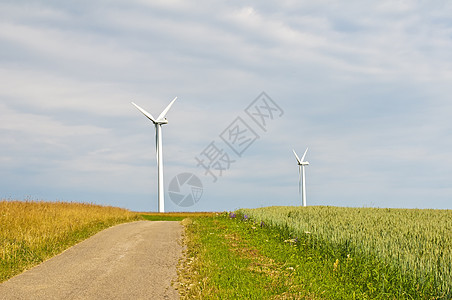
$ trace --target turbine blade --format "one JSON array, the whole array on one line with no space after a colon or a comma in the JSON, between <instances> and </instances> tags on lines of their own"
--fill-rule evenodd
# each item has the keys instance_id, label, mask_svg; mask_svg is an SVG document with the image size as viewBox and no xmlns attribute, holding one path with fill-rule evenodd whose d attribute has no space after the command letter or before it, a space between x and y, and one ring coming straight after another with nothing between
<instances>
[{"instance_id":1,"label":"turbine blade","mask_svg":"<svg viewBox=\"0 0 452 300\"><path fill-rule=\"evenodd\" d=\"M296 158L298 163L300 164L301 162L298 156L295 151L294 149L293 152Z\"/></svg>"},{"instance_id":2,"label":"turbine blade","mask_svg":"<svg viewBox=\"0 0 452 300\"><path fill-rule=\"evenodd\" d=\"M308 150L308 148L306 148L306 149L303 156L302 157L301 161L304 162L304 159Z\"/></svg>"},{"instance_id":3,"label":"turbine blade","mask_svg":"<svg viewBox=\"0 0 452 300\"><path fill-rule=\"evenodd\" d=\"M152 115L151 114L140 107L133 102L130 102L141 112L149 119L154 123L156 123L156 121Z\"/></svg>"},{"instance_id":4,"label":"turbine blade","mask_svg":"<svg viewBox=\"0 0 452 300\"><path fill-rule=\"evenodd\" d=\"M158 120L162 120L166 115L169 110L177 98L176 96L170 103L163 111L159 116L157 119Z\"/></svg>"}]
</instances>

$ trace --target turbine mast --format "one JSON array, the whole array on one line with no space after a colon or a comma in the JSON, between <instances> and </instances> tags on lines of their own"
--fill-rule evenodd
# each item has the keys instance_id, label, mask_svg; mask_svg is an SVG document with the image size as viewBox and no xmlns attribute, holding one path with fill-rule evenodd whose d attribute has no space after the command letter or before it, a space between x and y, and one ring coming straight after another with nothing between
<instances>
[{"instance_id":1,"label":"turbine mast","mask_svg":"<svg viewBox=\"0 0 452 300\"><path fill-rule=\"evenodd\" d=\"M156 137L157 147L158 179L158 207L159 213L163 213L165 211L164 208L164 189L163 168L163 160L162 141L161 128L161 124L157 124L155 125L156 129Z\"/></svg>"},{"instance_id":2,"label":"turbine mast","mask_svg":"<svg viewBox=\"0 0 452 300\"><path fill-rule=\"evenodd\" d=\"M302 202L304 207L306 207L306 194L305 177L305 165L302 165Z\"/></svg>"}]
</instances>

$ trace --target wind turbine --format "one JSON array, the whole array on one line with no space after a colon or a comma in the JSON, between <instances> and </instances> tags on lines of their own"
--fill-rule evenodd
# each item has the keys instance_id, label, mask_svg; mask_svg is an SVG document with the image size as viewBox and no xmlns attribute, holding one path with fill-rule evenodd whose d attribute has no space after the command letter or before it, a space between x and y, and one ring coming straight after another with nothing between
<instances>
[{"instance_id":1,"label":"wind turbine","mask_svg":"<svg viewBox=\"0 0 452 300\"><path fill-rule=\"evenodd\" d=\"M164 212L164 195L163 172L163 161L162 144L161 125L169 123L167 119L166 120L166 115L173 104L177 98L176 96L170 103L156 119L148 112L143 109L137 105L133 102L130 102L141 112L150 120L154 123L156 132L155 137L156 135L156 151L158 170L158 208L159 212Z\"/></svg>"},{"instance_id":2,"label":"wind turbine","mask_svg":"<svg viewBox=\"0 0 452 300\"><path fill-rule=\"evenodd\" d=\"M306 149L301 159L301 161L294 149L293 152L297 160L299 168L299 192L300 194L301 185L302 187L302 203L305 208L306 206L306 196L305 177L305 166L309 165L309 162L305 161L304 161L308 148L306 148Z\"/></svg>"}]
</instances>

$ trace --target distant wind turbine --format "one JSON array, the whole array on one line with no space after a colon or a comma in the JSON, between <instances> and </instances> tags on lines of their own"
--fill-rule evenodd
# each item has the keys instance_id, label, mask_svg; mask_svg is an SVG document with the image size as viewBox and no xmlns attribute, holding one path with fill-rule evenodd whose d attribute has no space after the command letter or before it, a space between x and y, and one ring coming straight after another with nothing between
<instances>
[{"instance_id":1,"label":"distant wind turbine","mask_svg":"<svg viewBox=\"0 0 452 300\"><path fill-rule=\"evenodd\" d=\"M301 159L301 161L294 149L293 152L297 160L299 168L299 193L301 193L301 186L302 188L302 203L305 208L306 206L306 196L305 177L305 166L309 165L309 162L305 161L304 161L308 148L307 148L304 153L304 154Z\"/></svg>"},{"instance_id":2,"label":"distant wind turbine","mask_svg":"<svg viewBox=\"0 0 452 300\"><path fill-rule=\"evenodd\" d=\"M173 104L177 98L176 96L159 116L156 120L151 114L140 107L133 102L131 103L149 119L154 123L156 132L155 134L156 138L156 151L158 170L158 208L159 212L164 212L164 195L163 172L163 161L162 144L161 125L169 123L167 119L166 120L166 115Z\"/></svg>"}]
</instances>

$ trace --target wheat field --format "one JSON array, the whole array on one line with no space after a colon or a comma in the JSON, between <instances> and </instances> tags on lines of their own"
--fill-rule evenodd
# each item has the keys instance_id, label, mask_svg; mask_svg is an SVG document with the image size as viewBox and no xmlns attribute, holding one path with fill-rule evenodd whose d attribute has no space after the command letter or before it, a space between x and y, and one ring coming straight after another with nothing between
<instances>
[{"instance_id":1,"label":"wheat field","mask_svg":"<svg viewBox=\"0 0 452 300\"><path fill-rule=\"evenodd\" d=\"M416 285L431 288L447 298L452 296L452 210L414 209L351 208L341 207L266 207L254 209L240 209L239 212L255 220L290 232L295 237L309 236L314 247L327 247L331 253L338 253L338 262L342 259L339 255L364 255L375 259L395 268L400 276L404 277L413 276Z\"/></svg>"}]
</instances>

